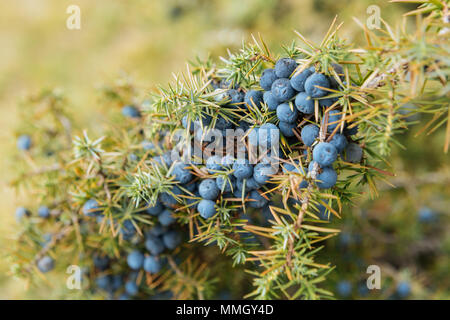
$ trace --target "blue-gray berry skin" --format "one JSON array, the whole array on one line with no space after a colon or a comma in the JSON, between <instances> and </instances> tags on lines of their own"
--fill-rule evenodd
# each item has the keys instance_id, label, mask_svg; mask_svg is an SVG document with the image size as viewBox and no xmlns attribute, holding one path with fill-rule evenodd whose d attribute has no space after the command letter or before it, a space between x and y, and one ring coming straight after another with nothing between
<instances>
[{"instance_id":1,"label":"blue-gray berry skin","mask_svg":"<svg viewBox=\"0 0 450 320\"><path fill-rule=\"evenodd\" d=\"M50 209L46 206L40 206L38 209L38 216L42 218L48 218L50 215Z\"/></svg>"},{"instance_id":2,"label":"blue-gray berry skin","mask_svg":"<svg viewBox=\"0 0 450 320\"><path fill-rule=\"evenodd\" d=\"M31 137L28 135L22 135L18 137L16 145L19 150L26 151L30 149L32 144Z\"/></svg>"},{"instance_id":3,"label":"blue-gray berry skin","mask_svg":"<svg viewBox=\"0 0 450 320\"><path fill-rule=\"evenodd\" d=\"M271 147L274 141L275 143L277 139L278 141L279 139L279 131L278 133L279 128L274 124L270 123L264 123L258 130L258 144L260 148L266 148L266 150L270 150ZM275 139L273 142L272 139Z\"/></svg>"},{"instance_id":4,"label":"blue-gray berry skin","mask_svg":"<svg viewBox=\"0 0 450 320\"><path fill-rule=\"evenodd\" d=\"M253 208L263 208L268 202L268 200L262 196L260 194L257 190L254 190L250 192L249 196L249 200L248 205Z\"/></svg>"},{"instance_id":5,"label":"blue-gray berry skin","mask_svg":"<svg viewBox=\"0 0 450 320\"><path fill-rule=\"evenodd\" d=\"M177 204L178 204L178 202L176 198L173 196L179 196L183 194L182 190L178 187L175 185L173 185L171 190L172 194L166 192L161 194L160 199L163 204L167 206L171 207Z\"/></svg>"},{"instance_id":6,"label":"blue-gray berry skin","mask_svg":"<svg viewBox=\"0 0 450 320\"><path fill-rule=\"evenodd\" d=\"M129 105L122 107L122 115L126 117L133 118L140 118L141 116L140 112L136 107Z\"/></svg>"},{"instance_id":7,"label":"blue-gray berry skin","mask_svg":"<svg viewBox=\"0 0 450 320\"><path fill-rule=\"evenodd\" d=\"M147 214L155 216L159 215L164 209L163 205L158 201L156 201L155 205L147 207L145 211Z\"/></svg>"},{"instance_id":8,"label":"blue-gray berry skin","mask_svg":"<svg viewBox=\"0 0 450 320\"><path fill-rule=\"evenodd\" d=\"M130 240L137 232L135 227L131 220L126 220L125 222L124 220L123 226L120 230L120 234L122 234L124 240Z\"/></svg>"},{"instance_id":9,"label":"blue-gray berry skin","mask_svg":"<svg viewBox=\"0 0 450 320\"><path fill-rule=\"evenodd\" d=\"M162 235L166 232L167 232L167 227L165 227L160 224L155 224L148 232L147 234L149 235L158 237Z\"/></svg>"},{"instance_id":10,"label":"blue-gray berry skin","mask_svg":"<svg viewBox=\"0 0 450 320\"><path fill-rule=\"evenodd\" d=\"M276 62L275 67L275 73L278 78L289 78L293 72L294 72L297 67L297 63L293 59L287 58L281 58Z\"/></svg>"},{"instance_id":11,"label":"blue-gray berry skin","mask_svg":"<svg viewBox=\"0 0 450 320\"><path fill-rule=\"evenodd\" d=\"M330 88L330 84L328 78L323 74L319 73L315 73L310 76L309 76L305 82L305 91L307 95L313 98L317 98L322 97L328 94L329 92L323 89L316 87L318 86L326 88Z\"/></svg>"},{"instance_id":12,"label":"blue-gray berry skin","mask_svg":"<svg viewBox=\"0 0 450 320\"><path fill-rule=\"evenodd\" d=\"M293 130L297 127L297 124L295 122L293 123L286 122L282 121L280 121L278 125L279 129L281 132L285 137L294 137L295 135Z\"/></svg>"},{"instance_id":13,"label":"blue-gray berry skin","mask_svg":"<svg viewBox=\"0 0 450 320\"><path fill-rule=\"evenodd\" d=\"M137 250L135 250L128 254L127 259L127 263L130 268L134 270L138 270L143 267L144 256L142 253Z\"/></svg>"},{"instance_id":14,"label":"blue-gray berry skin","mask_svg":"<svg viewBox=\"0 0 450 320\"><path fill-rule=\"evenodd\" d=\"M172 230L163 235L163 240L164 244L168 249L173 250L181 243L181 236L179 232Z\"/></svg>"},{"instance_id":15,"label":"blue-gray berry skin","mask_svg":"<svg viewBox=\"0 0 450 320\"><path fill-rule=\"evenodd\" d=\"M436 215L434 211L430 208L426 207L422 207L419 209L418 216L418 220L423 223L430 223L435 221L436 219Z\"/></svg>"},{"instance_id":16,"label":"blue-gray berry skin","mask_svg":"<svg viewBox=\"0 0 450 320\"><path fill-rule=\"evenodd\" d=\"M343 280L339 282L338 283L336 289L339 295L342 297L346 298L350 296L352 292L352 286L350 282L348 281Z\"/></svg>"},{"instance_id":17,"label":"blue-gray berry skin","mask_svg":"<svg viewBox=\"0 0 450 320\"><path fill-rule=\"evenodd\" d=\"M262 73L260 80L260 87L267 91L271 90L272 85L274 81L278 78L276 74L274 69L265 69Z\"/></svg>"},{"instance_id":18,"label":"blue-gray berry skin","mask_svg":"<svg viewBox=\"0 0 450 320\"><path fill-rule=\"evenodd\" d=\"M337 151L335 147L335 146L330 143L326 142L321 142L315 146L313 150L313 160L317 162L321 168L329 166L336 160L337 156Z\"/></svg>"},{"instance_id":19,"label":"blue-gray berry skin","mask_svg":"<svg viewBox=\"0 0 450 320\"><path fill-rule=\"evenodd\" d=\"M222 193L231 192L235 189L236 179L234 176L229 176L225 178L224 176L218 176L216 179L216 184Z\"/></svg>"},{"instance_id":20,"label":"blue-gray berry skin","mask_svg":"<svg viewBox=\"0 0 450 320\"><path fill-rule=\"evenodd\" d=\"M253 174L253 167L246 158L244 161L240 162L235 162L233 165L233 175L239 180L250 178Z\"/></svg>"},{"instance_id":21,"label":"blue-gray berry skin","mask_svg":"<svg viewBox=\"0 0 450 320\"><path fill-rule=\"evenodd\" d=\"M37 265L38 269L43 273L45 273L51 271L54 267L54 259L49 256L45 256L38 260Z\"/></svg>"},{"instance_id":22,"label":"blue-gray berry skin","mask_svg":"<svg viewBox=\"0 0 450 320\"><path fill-rule=\"evenodd\" d=\"M96 216L102 213L102 211L98 203L95 199L90 199L83 205L82 209L82 213L87 216L91 217Z\"/></svg>"},{"instance_id":23,"label":"blue-gray berry skin","mask_svg":"<svg viewBox=\"0 0 450 320\"><path fill-rule=\"evenodd\" d=\"M100 275L102 276L98 276L95 281L97 287L102 290L107 291L108 291L111 289L112 285L112 280L110 275Z\"/></svg>"},{"instance_id":24,"label":"blue-gray berry skin","mask_svg":"<svg viewBox=\"0 0 450 320\"><path fill-rule=\"evenodd\" d=\"M305 91L305 83L307 78L313 73L310 69L307 69L305 70L299 74L294 76L290 79L291 85L296 91L303 92Z\"/></svg>"},{"instance_id":25,"label":"blue-gray berry skin","mask_svg":"<svg viewBox=\"0 0 450 320\"><path fill-rule=\"evenodd\" d=\"M251 178L241 180L237 180L236 185L237 190L243 190L247 192L248 191L259 189L261 186L253 177L249 177Z\"/></svg>"},{"instance_id":26,"label":"blue-gray berry skin","mask_svg":"<svg viewBox=\"0 0 450 320\"><path fill-rule=\"evenodd\" d=\"M162 166L164 165L165 166L168 168L171 166L173 162L171 156L172 156L171 151L168 151L163 154L164 155L158 156L157 156L153 158L155 162Z\"/></svg>"},{"instance_id":27,"label":"blue-gray berry skin","mask_svg":"<svg viewBox=\"0 0 450 320\"><path fill-rule=\"evenodd\" d=\"M249 90L245 95L244 101L247 106L255 106L259 108L261 104L262 102L263 104L263 93L262 91L254 90Z\"/></svg>"},{"instance_id":28,"label":"blue-gray berry skin","mask_svg":"<svg viewBox=\"0 0 450 320\"><path fill-rule=\"evenodd\" d=\"M153 255L158 255L162 253L164 251L165 247L163 242L159 237L151 235L148 235L145 241L145 246L148 251Z\"/></svg>"},{"instance_id":29,"label":"blue-gray berry skin","mask_svg":"<svg viewBox=\"0 0 450 320\"><path fill-rule=\"evenodd\" d=\"M209 157L206 162L206 166L207 170L210 174L213 174L217 172L222 170L221 161L222 158L216 155Z\"/></svg>"},{"instance_id":30,"label":"blue-gray berry skin","mask_svg":"<svg viewBox=\"0 0 450 320\"><path fill-rule=\"evenodd\" d=\"M211 200L208 200L204 199L200 201L197 207L197 209L201 217L205 218L203 219L208 219L212 217L216 214L215 202Z\"/></svg>"},{"instance_id":31,"label":"blue-gray berry skin","mask_svg":"<svg viewBox=\"0 0 450 320\"><path fill-rule=\"evenodd\" d=\"M188 167L186 164L179 162L181 163L176 163L173 167L173 171L172 171L175 176L175 180L179 181L179 183L184 184L185 184L192 180L193 176Z\"/></svg>"},{"instance_id":32,"label":"blue-gray berry skin","mask_svg":"<svg viewBox=\"0 0 450 320\"><path fill-rule=\"evenodd\" d=\"M345 155L344 160L348 162L355 163L360 163L362 159L363 155L363 151L361 147L358 144L354 143L349 143L345 149Z\"/></svg>"},{"instance_id":33,"label":"blue-gray berry skin","mask_svg":"<svg viewBox=\"0 0 450 320\"><path fill-rule=\"evenodd\" d=\"M230 99L231 99L229 103L230 104L236 107L240 107L243 102L244 102L245 94L241 91L239 91L235 89L229 89L228 92Z\"/></svg>"},{"instance_id":34,"label":"blue-gray berry skin","mask_svg":"<svg viewBox=\"0 0 450 320\"><path fill-rule=\"evenodd\" d=\"M341 124L340 121L342 117L342 112L338 110L332 110L328 112L327 131L328 133L332 133L335 129L337 127ZM325 121L325 117L322 121L322 123L323 125Z\"/></svg>"},{"instance_id":35,"label":"blue-gray berry skin","mask_svg":"<svg viewBox=\"0 0 450 320\"><path fill-rule=\"evenodd\" d=\"M219 115L216 120L214 128L219 129L217 130L221 130L232 129L233 127L233 123L229 121L220 115Z\"/></svg>"},{"instance_id":36,"label":"blue-gray berry skin","mask_svg":"<svg viewBox=\"0 0 450 320\"><path fill-rule=\"evenodd\" d=\"M281 78L276 80L275 80L271 88L272 95L279 101L282 102L287 101L294 97L296 93L296 92L292 87L288 78Z\"/></svg>"},{"instance_id":37,"label":"blue-gray berry skin","mask_svg":"<svg viewBox=\"0 0 450 320\"><path fill-rule=\"evenodd\" d=\"M298 93L295 99L295 105L298 111L303 113L306 114L313 114L315 109L314 104L314 100L310 97L304 92L299 92L301 93Z\"/></svg>"},{"instance_id":38,"label":"blue-gray berry skin","mask_svg":"<svg viewBox=\"0 0 450 320\"><path fill-rule=\"evenodd\" d=\"M158 219L161 225L164 226L168 226L175 222L175 218L172 211L165 209L158 217Z\"/></svg>"},{"instance_id":39,"label":"blue-gray berry skin","mask_svg":"<svg viewBox=\"0 0 450 320\"><path fill-rule=\"evenodd\" d=\"M318 137L319 136L319 132L320 130L318 126L313 124L309 124L305 126L304 126L301 131L301 137L303 142L306 146L310 147Z\"/></svg>"},{"instance_id":40,"label":"blue-gray berry skin","mask_svg":"<svg viewBox=\"0 0 450 320\"><path fill-rule=\"evenodd\" d=\"M145 271L151 273L151 274L155 274L159 272L162 268L162 266L161 259L157 257L151 256L147 256L144 261L144 265L143 266Z\"/></svg>"},{"instance_id":41,"label":"blue-gray berry skin","mask_svg":"<svg viewBox=\"0 0 450 320\"><path fill-rule=\"evenodd\" d=\"M135 281L130 280L125 283L125 291L128 295L133 296L137 295L139 291L139 289Z\"/></svg>"},{"instance_id":42,"label":"blue-gray berry skin","mask_svg":"<svg viewBox=\"0 0 450 320\"><path fill-rule=\"evenodd\" d=\"M408 281L402 281L398 283L396 290L397 295L402 299L406 298L407 297L411 294L411 287Z\"/></svg>"},{"instance_id":43,"label":"blue-gray berry skin","mask_svg":"<svg viewBox=\"0 0 450 320\"><path fill-rule=\"evenodd\" d=\"M269 164L257 163L254 168L254 173L253 177L256 182L261 185L265 184L270 181L271 175L272 175L276 174L277 170Z\"/></svg>"},{"instance_id":44,"label":"blue-gray berry skin","mask_svg":"<svg viewBox=\"0 0 450 320\"><path fill-rule=\"evenodd\" d=\"M330 141L331 144L334 145L337 150L338 153L340 153L347 147L348 143L348 142L345 136L339 133L335 133L331 140Z\"/></svg>"},{"instance_id":45,"label":"blue-gray berry skin","mask_svg":"<svg viewBox=\"0 0 450 320\"><path fill-rule=\"evenodd\" d=\"M279 120L285 122L292 123L296 121L298 117L298 113L295 107L291 110L290 104L286 103L285 103L278 105L276 113Z\"/></svg>"},{"instance_id":46,"label":"blue-gray berry skin","mask_svg":"<svg viewBox=\"0 0 450 320\"><path fill-rule=\"evenodd\" d=\"M15 215L16 221L20 222L24 217L27 217L31 215L30 211L27 209L23 207L18 207L15 212Z\"/></svg>"},{"instance_id":47,"label":"blue-gray berry skin","mask_svg":"<svg viewBox=\"0 0 450 320\"><path fill-rule=\"evenodd\" d=\"M329 167L324 167L321 172L317 175L316 179L317 181L316 182L317 186L321 189L327 189L332 187L336 184L337 178L337 174L335 170L333 168Z\"/></svg>"},{"instance_id":48,"label":"blue-gray berry skin","mask_svg":"<svg viewBox=\"0 0 450 320\"><path fill-rule=\"evenodd\" d=\"M220 191L215 180L213 179L205 179L200 182L198 189L199 193L199 195L204 199L211 200L215 200L218 198Z\"/></svg>"},{"instance_id":49,"label":"blue-gray berry skin","mask_svg":"<svg viewBox=\"0 0 450 320\"><path fill-rule=\"evenodd\" d=\"M266 104L270 112L271 111L275 111L280 102L278 100L272 93L271 91L266 91L263 96L264 103Z\"/></svg>"}]
</instances>

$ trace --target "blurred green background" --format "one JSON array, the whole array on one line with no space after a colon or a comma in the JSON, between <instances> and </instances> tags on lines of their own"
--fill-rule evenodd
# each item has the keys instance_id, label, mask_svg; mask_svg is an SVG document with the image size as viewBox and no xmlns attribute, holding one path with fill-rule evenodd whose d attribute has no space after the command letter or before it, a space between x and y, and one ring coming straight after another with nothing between
<instances>
[{"instance_id":1,"label":"blurred green background","mask_svg":"<svg viewBox=\"0 0 450 320\"><path fill-rule=\"evenodd\" d=\"M363 42L360 31L352 17L364 22L367 18L366 8L370 5L378 5L385 20L395 23L412 5L395 5L383 0L217 0L143 0L125 1L119 0L99 1L77 0L19 0L0 2L0 133L2 153L1 172L0 248L3 255L14 232L14 209L24 196L15 194L8 184L12 177L14 162L8 155L14 153L16 129L18 125L17 106L21 98L44 87L59 87L65 91L72 107L70 112L87 128L95 128L103 118L97 105L99 94L95 88L104 83L111 83L122 71L131 76L136 84L146 92L160 83L165 84L174 72L182 71L187 60L210 55L216 57L226 54L226 48L238 49L242 41L260 33L273 52L281 52L281 44L289 45L295 37L293 30L297 30L314 41L319 42L336 14L345 23L340 34L349 41ZM432 136L413 137L414 127L411 133L401 138L409 150L394 149L393 166L399 174L398 179L411 179L418 182L400 190L387 189L376 202L363 199L353 215L358 216L364 210L372 220L387 219L393 226L389 233L394 235L402 230L394 220L400 215L409 215L411 220L400 220L409 226L407 234L417 232L411 229L418 209L423 206L433 206L448 217L449 157L442 153L443 133L438 132ZM48 290L28 290L23 283L8 276L9 265L2 255L0 259L0 299L50 298ZM430 282L448 278L448 230L444 229L444 237L438 239L446 245L439 254L440 277L426 280ZM68 5L78 5L81 10L81 30L69 30L66 26ZM363 234L364 227L344 215L344 220L338 224ZM437 172L440 179L427 190L421 191L428 185L417 180ZM331 255L341 252L340 248L330 247L326 254ZM424 290L423 297L432 298L432 294ZM413 271L406 271L408 277L415 277ZM343 261L341 269L347 270Z\"/></svg>"}]
</instances>

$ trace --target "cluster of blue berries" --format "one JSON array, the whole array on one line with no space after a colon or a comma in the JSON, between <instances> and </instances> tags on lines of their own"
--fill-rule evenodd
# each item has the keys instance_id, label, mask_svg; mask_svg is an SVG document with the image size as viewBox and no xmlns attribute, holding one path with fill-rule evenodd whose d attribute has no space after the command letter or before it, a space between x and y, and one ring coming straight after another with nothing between
<instances>
[{"instance_id":1,"label":"cluster of blue berries","mask_svg":"<svg viewBox=\"0 0 450 320\"><path fill-rule=\"evenodd\" d=\"M178 247L182 240L182 235L175 227L175 220L171 206L168 202L166 207L161 200L154 205L148 205L139 212L155 217L156 221L152 226L144 225L140 224L139 227L143 229L144 237L140 236L131 220L125 220L120 231L121 236L135 249L130 250L126 257L127 264L130 269L130 274L127 276L120 276L121 279L128 279L124 282L124 286L118 286L114 285L115 281L119 281L115 277L108 275L104 275L104 271L108 269L109 263L109 257L94 258L94 264L97 269L101 271L97 276L96 284L99 289L106 291L109 295L113 296L120 292L120 299L135 297L140 293L138 273L141 269L150 274L157 274L163 269L166 263L165 253L172 251ZM99 223L104 219L103 214L103 210L97 200L93 199L88 199L84 204L81 210L82 214L88 217L95 217Z\"/></svg>"}]
</instances>

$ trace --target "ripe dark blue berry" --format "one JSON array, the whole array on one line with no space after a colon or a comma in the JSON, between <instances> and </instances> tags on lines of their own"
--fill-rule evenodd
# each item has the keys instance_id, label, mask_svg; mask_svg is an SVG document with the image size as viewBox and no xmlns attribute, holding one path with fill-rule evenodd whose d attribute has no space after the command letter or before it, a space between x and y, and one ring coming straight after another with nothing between
<instances>
[{"instance_id":1,"label":"ripe dark blue berry","mask_svg":"<svg viewBox=\"0 0 450 320\"><path fill-rule=\"evenodd\" d=\"M239 180L250 178L253 174L253 167L246 158L242 161L238 161L233 164L233 175Z\"/></svg>"},{"instance_id":2,"label":"ripe dark blue berry","mask_svg":"<svg viewBox=\"0 0 450 320\"><path fill-rule=\"evenodd\" d=\"M409 296L411 292L411 287L408 281L402 281L398 283L396 290L396 292L401 299L405 298Z\"/></svg>"},{"instance_id":3,"label":"ripe dark blue berry","mask_svg":"<svg viewBox=\"0 0 450 320\"><path fill-rule=\"evenodd\" d=\"M17 142L17 148L20 150L26 151L30 149L32 144L31 137L28 135L22 135L18 137Z\"/></svg>"},{"instance_id":4,"label":"ripe dark blue berry","mask_svg":"<svg viewBox=\"0 0 450 320\"><path fill-rule=\"evenodd\" d=\"M215 180L213 179L206 179L202 181L201 181L198 188L199 194L203 199L212 200L216 200L219 195L220 191Z\"/></svg>"},{"instance_id":5,"label":"ripe dark blue berry","mask_svg":"<svg viewBox=\"0 0 450 320\"><path fill-rule=\"evenodd\" d=\"M335 147L330 143L325 142L321 142L313 148L313 160L317 162L319 166L323 168L329 166L336 160L337 156L337 151Z\"/></svg>"},{"instance_id":6,"label":"ripe dark blue berry","mask_svg":"<svg viewBox=\"0 0 450 320\"><path fill-rule=\"evenodd\" d=\"M266 91L263 96L264 103L266 104L270 112L271 111L275 111L279 103L278 99L273 95L271 91Z\"/></svg>"},{"instance_id":7,"label":"ripe dark blue berry","mask_svg":"<svg viewBox=\"0 0 450 320\"><path fill-rule=\"evenodd\" d=\"M337 178L337 174L335 170L333 168L329 167L326 167L322 168L322 172L319 173L316 178L316 182L317 186L321 189L327 189L332 187L336 184Z\"/></svg>"},{"instance_id":8,"label":"ripe dark blue berry","mask_svg":"<svg viewBox=\"0 0 450 320\"><path fill-rule=\"evenodd\" d=\"M176 163L173 167L173 174L175 175L175 179L181 183L181 184L185 184L192 180L193 176L189 169L187 165L183 163Z\"/></svg>"},{"instance_id":9,"label":"ripe dark blue berry","mask_svg":"<svg viewBox=\"0 0 450 320\"><path fill-rule=\"evenodd\" d=\"M348 142L345 136L341 134L337 133L336 132L330 141L331 144L334 145L337 150L338 153L340 153L347 147L348 143Z\"/></svg>"},{"instance_id":10,"label":"ripe dark blue berry","mask_svg":"<svg viewBox=\"0 0 450 320\"><path fill-rule=\"evenodd\" d=\"M261 185L265 184L269 181L271 177L269 176L276 174L277 171L275 167L273 167L269 164L257 163L254 168L254 173L253 177L256 182Z\"/></svg>"},{"instance_id":11,"label":"ripe dark blue berry","mask_svg":"<svg viewBox=\"0 0 450 320\"><path fill-rule=\"evenodd\" d=\"M298 93L295 99L295 105L298 111L303 113L306 114L313 114L314 112L314 100L308 96L305 92L302 92Z\"/></svg>"},{"instance_id":12,"label":"ripe dark blue berry","mask_svg":"<svg viewBox=\"0 0 450 320\"><path fill-rule=\"evenodd\" d=\"M175 218L172 211L165 209L158 217L158 219L161 225L164 226L168 226L175 222Z\"/></svg>"},{"instance_id":13,"label":"ripe dark blue berry","mask_svg":"<svg viewBox=\"0 0 450 320\"><path fill-rule=\"evenodd\" d=\"M291 85L294 89L300 92L306 91L305 90L305 83L307 78L314 72L309 69L307 69L302 72L301 73L294 76L290 79Z\"/></svg>"},{"instance_id":14,"label":"ripe dark blue berry","mask_svg":"<svg viewBox=\"0 0 450 320\"><path fill-rule=\"evenodd\" d=\"M149 256L145 257L143 265L145 271L150 273L153 274L158 273L162 268L162 264L160 259L156 257L152 256Z\"/></svg>"},{"instance_id":15,"label":"ripe dark blue berry","mask_svg":"<svg viewBox=\"0 0 450 320\"><path fill-rule=\"evenodd\" d=\"M155 205L147 207L145 211L148 214L155 216L159 215L164 209L163 205L158 201L155 204Z\"/></svg>"},{"instance_id":16,"label":"ripe dark blue berry","mask_svg":"<svg viewBox=\"0 0 450 320\"><path fill-rule=\"evenodd\" d=\"M274 69L265 69L262 73L260 80L260 87L267 91L271 90L272 85L274 81L278 78L276 74Z\"/></svg>"},{"instance_id":17,"label":"ripe dark blue berry","mask_svg":"<svg viewBox=\"0 0 450 320\"><path fill-rule=\"evenodd\" d=\"M348 281L343 280L337 283L337 291L340 296L345 298L350 296L352 291L352 286L350 282Z\"/></svg>"},{"instance_id":18,"label":"ripe dark blue berry","mask_svg":"<svg viewBox=\"0 0 450 320\"><path fill-rule=\"evenodd\" d=\"M262 196L260 194L257 190L254 190L250 192L249 196L249 200L248 205L253 208L263 208L268 202L268 200Z\"/></svg>"},{"instance_id":19,"label":"ripe dark blue berry","mask_svg":"<svg viewBox=\"0 0 450 320\"><path fill-rule=\"evenodd\" d=\"M279 128L275 125L271 123L266 123L259 127L258 134L258 143L259 147L265 148L265 150L270 150L271 147L273 142L273 138L275 143L279 138L279 131L278 133Z\"/></svg>"},{"instance_id":20,"label":"ripe dark blue berry","mask_svg":"<svg viewBox=\"0 0 450 320\"><path fill-rule=\"evenodd\" d=\"M219 188L221 192L231 192L235 189L236 179L234 176L229 176L226 178L223 176L218 176L216 179L216 184L218 188Z\"/></svg>"},{"instance_id":21,"label":"ripe dark blue berry","mask_svg":"<svg viewBox=\"0 0 450 320\"><path fill-rule=\"evenodd\" d=\"M134 270L138 270L143 267L144 256L142 253L137 250L135 250L128 254L127 259L127 263L130 268Z\"/></svg>"},{"instance_id":22,"label":"ripe dark blue berry","mask_svg":"<svg viewBox=\"0 0 450 320\"><path fill-rule=\"evenodd\" d=\"M317 98L322 97L328 94L328 92L323 89L319 88L318 86L325 88L330 88L330 84L328 78L324 75L320 73L315 73L310 76L309 76L305 82L305 91L307 95L313 98Z\"/></svg>"},{"instance_id":23,"label":"ripe dark blue berry","mask_svg":"<svg viewBox=\"0 0 450 320\"><path fill-rule=\"evenodd\" d=\"M20 222L24 217L27 217L31 215L30 211L27 209L23 207L18 207L15 212L15 215L16 221Z\"/></svg>"},{"instance_id":24,"label":"ripe dark blue berry","mask_svg":"<svg viewBox=\"0 0 450 320\"><path fill-rule=\"evenodd\" d=\"M124 106L122 109L122 113L125 117L136 118L140 118L141 116L140 112L139 111L136 107L129 105L128 106Z\"/></svg>"},{"instance_id":25,"label":"ripe dark blue berry","mask_svg":"<svg viewBox=\"0 0 450 320\"><path fill-rule=\"evenodd\" d=\"M292 123L281 121L280 121L278 125L279 128L282 134L286 137L291 137L295 136L294 132L293 131L297 126L298 125L294 122Z\"/></svg>"},{"instance_id":26,"label":"ripe dark blue berry","mask_svg":"<svg viewBox=\"0 0 450 320\"><path fill-rule=\"evenodd\" d=\"M310 147L318 137L319 135L319 127L313 124L309 124L302 128L301 133L301 137L303 142L306 146Z\"/></svg>"},{"instance_id":27,"label":"ripe dark blue berry","mask_svg":"<svg viewBox=\"0 0 450 320\"><path fill-rule=\"evenodd\" d=\"M38 260L37 265L38 269L43 273L45 273L51 271L54 267L54 259L49 256L45 256Z\"/></svg>"},{"instance_id":28,"label":"ripe dark blue berry","mask_svg":"<svg viewBox=\"0 0 450 320\"><path fill-rule=\"evenodd\" d=\"M197 208L200 215L201 216L205 219L208 219L212 217L216 214L216 210L214 201L204 199L200 201Z\"/></svg>"},{"instance_id":29,"label":"ripe dark blue berry","mask_svg":"<svg viewBox=\"0 0 450 320\"><path fill-rule=\"evenodd\" d=\"M158 255L162 253L164 251L165 247L163 242L159 237L152 235L148 235L145 241L145 246L148 251L153 255Z\"/></svg>"},{"instance_id":30,"label":"ripe dark blue berry","mask_svg":"<svg viewBox=\"0 0 450 320\"><path fill-rule=\"evenodd\" d=\"M128 295L133 296L137 295L139 291L139 289L135 281L131 280L130 280L125 283L125 290Z\"/></svg>"},{"instance_id":31,"label":"ripe dark blue berry","mask_svg":"<svg viewBox=\"0 0 450 320\"><path fill-rule=\"evenodd\" d=\"M177 232L172 230L163 235L163 240L164 244L168 249L172 250L176 248L181 242L181 237L180 233Z\"/></svg>"},{"instance_id":32,"label":"ripe dark blue berry","mask_svg":"<svg viewBox=\"0 0 450 320\"><path fill-rule=\"evenodd\" d=\"M38 209L38 216L44 218L48 218L50 215L50 209L46 206L40 206Z\"/></svg>"},{"instance_id":33,"label":"ripe dark blue berry","mask_svg":"<svg viewBox=\"0 0 450 320\"><path fill-rule=\"evenodd\" d=\"M282 102L289 100L295 96L296 92L291 86L289 79L285 78L281 78L274 81L271 88L272 95L279 101Z\"/></svg>"},{"instance_id":34,"label":"ripe dark blue berry","mask_svg":"<svg viewBox=\"0 0 450 320\"><path fill-rule=\"evenodd\" d=\"M90 199L83 205L82 209L82 213L87 216L92 217L101 214L102 212L98 203L95 199Z\"/></svg>"},{"instance_id":35,"label":"ripe dark blue berry","mask_svg":"<svg viewBox=\"0 0 450 320\"><path fill-rule=\"evenodd\" d=\"M222 158L216 155L209 157L206 162L206 167L209 173L212 174L213 174L218 171L222 170L221 161Z\"/></svg>"},{"instance_id":36,"label":"ripe dark blue berry","mask_svg":"<svg viewBox=\"0 0 450 320\"><path fill-rule=\"evenodd\" d=\"M297 63L293 59L287 58L281 58L276 62L275 67L275 74L276 74L278 78L289 78L293 72L294 72L297 67Z\"/></svg>"},{"instance_id":37,"label":"ripe dark blue berry","mask_svg":"<svg viewBox=\"0 0 450 320\"><path fill-rule=\"evenodd\" d=\"M294 107L292 110L290 104L286 103L285 103L278 105L276 113L279 120L285 122L292 123L296 121L298 116L298 112Z\"/></svg>"},{"instance_id":38,"label":"ripe dark blue berry","mask_svg":"<svg viewBox=\"0 0 450 320\"><path fill-rule=\"evenodd\" d=\"M245 95L245 96L244 100L248 107L249 106L255 106L259 108L261 104L262 102L263 104L263 92L261 91L253 90L249 90Z\"/></svg>"}]
</instances>

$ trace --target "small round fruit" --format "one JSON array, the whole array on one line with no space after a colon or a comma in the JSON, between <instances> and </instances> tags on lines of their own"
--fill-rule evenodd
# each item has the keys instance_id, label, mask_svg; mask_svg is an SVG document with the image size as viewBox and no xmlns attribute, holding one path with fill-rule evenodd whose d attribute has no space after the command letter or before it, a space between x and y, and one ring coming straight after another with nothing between
<instances>
[{"instance_id":1,"label":"small round fruit","mask_svg":"<svg viewBox=\"0 0 450 320\"><path fill-rule=\"evenodd\" d=\"M128 254L127 259L127 263L130 268L134 270L138 270L143 267L144 256L142 253L137 250L135 250Z\"/></svg>"},{"instance_id":2,"label":"small round fruit","mask_svg":"<svg viewBox=\"0 0 450 320\"><path fill-rule=\"evenodd\" d=\"M313 98L317 98L322 97L328 94L328 91L325 90L318 87L319 86L325 88L330 88L330 84L328 78L323 74L319 73L315 73L310 76L309 76L305 82L305 91L307 95Z\"/></svg>"},{"instance_id":3,"label":"small round fruit","mask_svg":"<svg viewBox=\"0 0 450 320\"><path fill-rule=\"evenodd\" d=\"M301 137L303 141L303 142L306 146L310 147L319 136L319 128L317 125L311 124L307 124L309 125L304 126L301 131Z\"/></svg>"},{"instance_id":4,"label":"small round fruit","mask_svg":"<svg viewBox=\"0 0 450 320\"><path fill-rule=\"evenodd\" d=\"M337 156L337 151L333 144L325 142L320 142L313 150L313 160L317 162L319 166L323 168L329 166L336 160Z\"/></svg>"},{"instance_id":5,"label":"small round fruit","mask_svg":"<svg viewBox=\"0 0 450 320\"><path fill-rule=\"evenodd\" d=\"M287 103L283 103L278 106L277 109L276 113L279 120L285 122L292 123L296 121L298 116L298 112L297 112L296 108L291 109L290 105Z\"/></svg>"},{"instance_id":6,"label":"small round fruit","mask_svg":"<svg viewBox=\"0 0 450 320\"><path fill-rule=\"evenodd\" d=\"M200 214L204 219L208 219L212 217L216 214L215 202L211 200L208 200L204 199L200 201L197 208Z\"/></svg>"},{"instance_id":7,"label":"small round fruit","mask_svg":"<svg viewBox=\"0 0 450 320\"><path fill-rule=\"evenodd\" d=\"M201 181L198 188L199 194L203 199L210 200L216 200L219 195L220 191L215 180L213 179L206 179Z\"/></svg>"},{"instance_id":8,"label":"small round fruit","mask_svg":"<svg viewBox=\"0 0 450 320\"><path fill-rule=\"evenodd\" d=\"M274 69L265 69L262 73L260 80L260 85L264 90L269 91L270 90L273 83L278 77L277 76Z\"/></svg>"},{"instance_id":9,"label":"small round fruit","mask_svg":"<svg viewBox=\"0 0 450 320\"><path fill-rule=\"evenodd\" d=\"M296 93L296 92L291 86L289 79L285 78L281 78L274 81L271 88L272 95L280 102L287 101L294 97Z\"/></svg>"},{"instance_id":10,"label":"small round fruit","mask_svg":"<svg viewBox=\"0 0 450 320\"><path fill-rule=\"evenodd\" d=\"M287 58L281 58L276 62L275 67L275 73L278 78L289 78L293 72L294 72L297 67L297 63L293 59Z\"/></svg>"}]
</instances>

